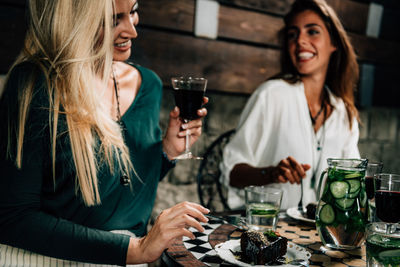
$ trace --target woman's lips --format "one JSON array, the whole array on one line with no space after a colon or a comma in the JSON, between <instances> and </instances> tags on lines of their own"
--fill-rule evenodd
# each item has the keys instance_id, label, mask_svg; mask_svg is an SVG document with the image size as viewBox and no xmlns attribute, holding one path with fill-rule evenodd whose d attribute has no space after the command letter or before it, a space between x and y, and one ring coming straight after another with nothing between
<instances>
[{"instance_id":1,"label":"woman's lips","mask_svg":"<svg viewBox=\"0 0 400 267\"><path fill-rule=\"evenodd\" d=\"M302 61L306 61L309 60L315 56L315 54L311 52L305 51L301 51L303 52L298 52L297 55L298 60Z\"/></svg>"},{"instance_id":2,"label":"woman's lips","mask_svg":"<svg viewBox=\"0 0 400 267\"><path fill-rule=\"evenodd\" d=\"M126 51L130 49L131 47L131 40L128 40L128 41L120 43L114 43L114 49L121 51Z\"/></svg>"}]
</instances>

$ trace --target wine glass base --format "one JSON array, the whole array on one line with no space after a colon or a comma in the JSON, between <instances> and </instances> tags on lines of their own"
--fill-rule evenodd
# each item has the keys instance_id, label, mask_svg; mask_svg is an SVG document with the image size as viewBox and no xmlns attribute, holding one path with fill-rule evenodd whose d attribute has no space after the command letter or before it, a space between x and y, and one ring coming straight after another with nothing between
<instances>
[{"instance_id":1,"label":"wine glass base","mask_svg":"<svg viewBox=\"0 0 400 267\"><path fill-rule=\"evenodd\" d=\"M185 153L178 156L173 159L177 160L181 160L190 159L201 160L204 158L196 156L195 156L190 152L186 153Z\"/></svg>"}]
</instances>

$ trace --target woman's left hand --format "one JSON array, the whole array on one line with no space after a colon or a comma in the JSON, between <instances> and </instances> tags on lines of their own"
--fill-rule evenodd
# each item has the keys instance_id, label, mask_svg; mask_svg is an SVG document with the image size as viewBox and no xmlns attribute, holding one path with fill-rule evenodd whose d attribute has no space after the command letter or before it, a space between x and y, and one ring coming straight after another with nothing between
<instances>
[{"instance_id":1,"label":"woman's left hand","mask_svg":"<svg viewBox=\"0 0 400 267\"><path fill-rule=\"evenodd\" d=\"M185 143L186 131L189 131L190 141L190 147L197 141L201 134L202 130L202 120L207 114L207 108L202 108L197 111L199 118L191 121L187 123L183 123L183 122L179 117L180 112L178 107L175 107L170 113L169 123L167 131L165 136L163 140L163 150L171 160L185 151ZM203 105L208 103L208 98L204 96L203 101Z\"/></svg>"}]
</instances>

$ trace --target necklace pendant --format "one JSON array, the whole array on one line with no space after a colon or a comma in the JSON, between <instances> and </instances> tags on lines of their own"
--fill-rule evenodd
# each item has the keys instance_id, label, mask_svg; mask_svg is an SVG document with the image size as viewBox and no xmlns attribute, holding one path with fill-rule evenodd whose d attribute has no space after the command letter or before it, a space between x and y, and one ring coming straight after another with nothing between
<instances>
[{"instance_id":1,"label":"necklace pendant","mask_svg":"<svg viewBox=\"0 0 400 267\"><path fill-rule=\"evenodd\" d=\"M320 151L322 148L321 143L319 140L317 143L317 151Z\"/></svg>"},{"instance_id":2,"label":"necklace pendant","mask_svg":"<svg viewBox=\"0 0 400 267\"><path fill-rule=\"evenodd\" d=\"M130 184L130 180L128 176L124 173L123 173L120 178L120 183L124 186L129 186Z\"/></svg>"}]
</instances>

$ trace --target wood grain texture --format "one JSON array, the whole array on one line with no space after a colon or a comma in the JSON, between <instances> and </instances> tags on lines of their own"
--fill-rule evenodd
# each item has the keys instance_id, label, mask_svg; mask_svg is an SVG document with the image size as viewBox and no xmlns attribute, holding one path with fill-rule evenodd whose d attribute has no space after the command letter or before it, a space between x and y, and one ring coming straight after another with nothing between
<instances>
[{"instance_id":1,"label":"wood grain texture","mask_svg":"<svg viewBox=\"0 0 400 267\"><path fill-rule=\"evenodd\" d=\"M261 13L253 12L252 11L239 9L226 6L220 6L219 28L218 37L229 38L239 40L267 45L278 46L279 42L278 33L284 26L282 18Z\"/></svg>"},{"instance_id":2,"label":"wood grain texture","mask_svg":"<svg viewBox=\"0 0 400 267\"><path fill-rule=\"evenodd\" d=\"M400 43L396 42L379 39L350 33L349 36L357 54L358 60L378 64L392 66L397 66L400 61Z\"/></svg>"},{"instance_id":3,"label":"wood grain texture","mask_svg":"<svg viewBox=\"0 0 400 267\"><path fill-rule=\"evenodd\" d=\"M195 1L193 0L146 0L138 2L140 5L139 10L140 24L150 26L171 29L189 32L193 32L194 25L195 5Z\"/></svg>"},{"instance_id":4,"label":"wood grain texture","mask_svg":"<svg viewBox=\"0 0 400 267\"><path fill-rule=\"evenodd\" d=\"M361 35L365 34L367 25L368 16L369 8L369 4L348 0L347 1L339 0L327 0L327 3L335 10L343 25L346 30L355 33L361 34Z\"/></svg>"},{"instance_id":5,"label":"wood grain texture","mask_svg":"<svg viewBox=\"0 0 400 267\"><path fill-rule=\"evenodd\" d=\"M222 41L215 41L159 31L158 30L140 29L139 33L140 37L134 42L133 53L132 57L133 61L152 69L161 77L165 85L169 85L169 80L171 76L182 75L203 76L209 79L208 89L230 92L251 93L262 82L270 76L277 73L280 68L279 56L280 52L276 49L263 48L231 43Z\"/></svg>"},{"instance_id":6,"label":"wood grain texture","mask_svg":"<svg viewBox=\"0 0 400 267\"><path fill-rule=\"evenodd\" d=\"M289 11L290 7L290 5L295 1L293 0L218 0L221 4L233 6L240 8L253 10L261 12L274 14L283 16L284 15Z\"/></svg>"}]
</instances>

